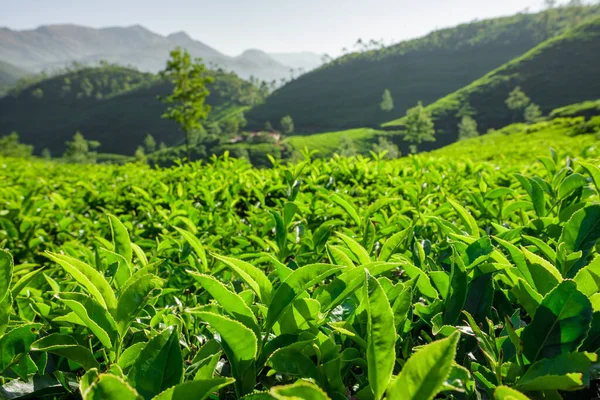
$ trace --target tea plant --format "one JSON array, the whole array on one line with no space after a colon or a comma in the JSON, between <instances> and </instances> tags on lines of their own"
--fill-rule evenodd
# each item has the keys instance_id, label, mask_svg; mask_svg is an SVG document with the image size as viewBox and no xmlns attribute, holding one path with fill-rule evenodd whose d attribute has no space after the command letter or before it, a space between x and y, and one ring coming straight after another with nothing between
<instances>
[{"instance_id":1,"label":"tea plant","mask_svg":"<svg viewBox=\"0 0 600 400\"><path fill-rule=\"evenodd\" d=\"M600 259L597 242L600 237L600 169L593 159L565 157L564 149L533 161L517 158L501 168L491 163L449 160L426 155L393 161L359 158L309 161L261 170L225 156L204 165L196 163L156 171L140 166L75 166L3 159L1 163L0 225L0 265L0 398L166 399L241 398L250 399L466 399L589 398L597 395L597 353L600 348Z\"/></svg>"}]
</instances>

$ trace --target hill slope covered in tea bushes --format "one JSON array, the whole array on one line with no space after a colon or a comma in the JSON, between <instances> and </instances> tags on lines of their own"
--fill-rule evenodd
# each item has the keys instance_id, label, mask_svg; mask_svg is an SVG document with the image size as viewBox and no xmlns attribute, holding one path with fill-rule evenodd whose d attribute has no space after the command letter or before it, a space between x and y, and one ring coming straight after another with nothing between
<instances>
[{"instance_id":1,"label":"hill slope covered in tea bushes","mask_svg":"<svg viewBox=\"0 0 600 400\"><path fill-rule=\"evenodd\" d=\"M3 377L0 396L75 399L168 399L192 393L194 398L315 399L373 398L378 399L484 398L503 399L554 398L585 399L593 397L599 381L594 372L600 345L599 285L600 153L595 134L566 135L584 120L580 118L508 127L505 131L465 141L439 151L390 161L359 158L320 159L259 169L226 156L164 169L153 169L139 165L71 165L36 160L0 159L0 272L0 372ZM487 153L473 154L483 143Z\"/></svg>"},{"instance_id":2,"label":"hill slope covered in tea bushes","mask_svg":"<svg viewBox=\"0 0 600 400\"><path fill-rule=\"evenodd\" d=\"M482 78L459 90L437 101L426 108L436 124L437 142L427 144L425 148L438 148L457 140L458 134L459 113L466 103L472 107L473 117L477 122L480 132L485 132L489 129L499 129L510 123L523 120L523 111L517 112L509 109L505 102L512 90L518 86L539 106L545 115L555 109L574 103L597 100L600 96L600 71L597 67L597 56L600 52L600 18L596 18L558 37L549 40L522 56L491 72ZM392 129L404 125L405 117L383 125ZM588 113L594 113L593 103L587 103ZM560 109L555 116L561 116Z\"/></svg>"},{"instance_id":3,"label":"hill slope covered in tea bushes","mask_svg":"<svg viewBox=\"0 0 600 400\"><path fill-rule=\"evenodd\" d=\"M600 6L584 7L563 7L534 14L521 14L514 16L473 22L433 32L424 37L399 43L388 47L347 54L290 82L278 90L262 104L252 109L247 116L250 128L261 129L268 120L275 126L284 115L291 115L300 134L364 127L376 127L380 124L403 116L408 108L413 107L420 101L427 105L469 84L495 69L524 54L549 38L559 35L600 13ZM394 109L389 112L382 111L379 107L384 89L389 89L394 100Z\"/></svg>"}]
</instances>

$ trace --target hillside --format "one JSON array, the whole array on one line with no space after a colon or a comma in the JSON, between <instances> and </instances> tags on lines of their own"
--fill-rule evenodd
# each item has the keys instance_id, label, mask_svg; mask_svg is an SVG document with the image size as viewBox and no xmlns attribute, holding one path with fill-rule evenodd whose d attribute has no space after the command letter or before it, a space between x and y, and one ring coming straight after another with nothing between
<instances>
[{"instance_id":1,"label":"hillside","mask_svg":"<svg viewBox=\"0 0 600 400\"><path fill-rule=\"evenodd\" d=\"M21 78L29 74L28 72L13 65L6 62L0 60L0 97Z\"/></svg>"},{"instance_id":2,"label":"hillside","mask_svg":"<svg viewBox=\"0 0 600 400\"><path fill-rule=\"evenodd\" d=\"M177 32L164 37L138 25L127 27L111 27L98 29L69 24L63 25L46 25L33 30L18 31L0 27L0 53L5 61L38 72L42 70L60 68L75 61L87 64L92 64L102 60L123 65L131 65L142 71L156 72L164 68L169 52L177 46L185 47L193 57L200 57L207 63L234 72L245 79L252 76L269 81L290 77L289 69L305 67L307 55L298 54L299 59L287 58L290 63L282 63L264 52L256 50L233 57L228 56L209 46L192 38L186 32Z\"/></svg>"},{"instance_id":3,"label":"hillside","mask_svg":"<svg viewBox=\"0 0 600 400\"><path fill-rule=\"evenodd\" d=\"M16 131L20 134L22 142L34 145L37 154L47 147L55 156L64 152L64 144L79 129L87 139L97 140L102 144L99 152L131 155L147 134L152 134L158 143L163 142L167 145L175 145L181 142L182 136L174 122L160 118L165 107L156 97L168 95L171 90L170 84L162 81L152 74L113 65L107 65L97 68L83 68L44 80L0 99L0 136ZM216 80L208 87L211 93L207 101L213 108L210 115L211 120L228 118L242 111L254 102L262 100L260 89L232 74L221 72L212 72Z\"/></svg>"},{"instance_id":4,"label":"hillside","mask_svg":"<svg viewBox=\"0 0 600 400\"><path fill-rule=\"evenodd\" d=\"M520 57L491 72L467 86L439 100L426 108L435 120L438 137L437 142L429 144L429 148L436 148L454 142L457 138L458 112L464 104L470 104L474 110L474 116L479 126L479 131L484 133L489 129L498 129L512 122L523 120L522 113L515 113L504 104L509 94L516 86L520 86L533 102L541 107L542 112L546 114L559 107L600 98L600 70L598 66L598 54L600 54L600 16L560 36L547 41ZM401 126L404 122L404 118L383 124L387 127ZM557 111L554 116L568 115ZM588 103L593 110L593 103Z\"/></svg>"},{"instance_id":5,"label":"hillside","mask_svg":"<svg viewBox=\"0 0 600 400\"><path fill-rule=\"evenodd\" d=\"M371 50L347 55L298 78L276 91L265 103L248 113L249 126L262 127L266 121L278 122L282 116L289 114L293 117L297 132L306 133L368 126L375 127L384 122L403 116L406 110L420 101L428 104L465 86L494 69L521 55L551 37L563 33L588 17L600 14L600 6L586 7L568 7L551 10L537 14L525 14L470 23L434 32L424 37L377 50ZM394 109L386 114L379 107L383 91L388 88L394 99Z\"/></svg>"}]
</instances>

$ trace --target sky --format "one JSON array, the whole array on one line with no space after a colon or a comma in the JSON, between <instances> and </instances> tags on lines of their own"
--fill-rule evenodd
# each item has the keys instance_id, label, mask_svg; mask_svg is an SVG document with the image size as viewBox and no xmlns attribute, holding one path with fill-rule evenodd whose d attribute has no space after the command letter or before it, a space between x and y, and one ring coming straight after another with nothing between
<instances>
[{"instance_id":1,"label":"sky","mask_svg":"<svg viewBox=\"0 0 600 400\"><path fill-rule=\"evenodd\" d=\"M235 55L247 49L256 48L270 52L289 52L308 51L338 55L344 47L351 48L358 38L382 40L387 44L421 36L433 30L475 20L517 13L526 9L533 11L542 8L543 0L207 0L0 0L0 26L18 30L35 28L46 24L69 23L94 27L141 25L162 35L184 30L192 37L226 54Z\"/></svg>"}]
</instances>

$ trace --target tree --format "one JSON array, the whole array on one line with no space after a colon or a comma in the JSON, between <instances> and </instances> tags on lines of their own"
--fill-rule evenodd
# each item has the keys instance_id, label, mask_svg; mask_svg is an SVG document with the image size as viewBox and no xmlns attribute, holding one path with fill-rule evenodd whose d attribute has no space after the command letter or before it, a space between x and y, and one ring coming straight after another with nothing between
<instances>
[{"instance_id":1,"label":"tree","mask_svg":"<svg viewBox=\"0 0 600 400\"><path fill-rule=\"evenodd\" d=\"M44 148L41 153L41 157L44 159L48 160L52 159L50 150L48 148Z\"/></svg>"},{"instance_id":2,"label":"tree","mask_svg":"<svg viewBox=\"0 0 600 400\"><path fill-rule=\"evenodd\" d=\"M534 103L530 103L526 108L524 112L524 117L526 122L531 123L533 123L539 120L542 115L542 113L540 107Z\"/></svg>"},{"instance_id":3,"label":"tree","mask_svg":"<svg viewBox=\"0 0 600 400\"><path fill-rule=\"evenodd\" d=\"M382 100L380 104L380 106L381 110L387 112L391 111L394 107L393 99L389 90L390 89L385 89L382 96Z\"/></svg>"},{"instance_id":4,"label":"tree","mask_svg":"<svg viewBox=\"0 0 600 400\"><path fill-rule=\"evenodd\" d=\"M204 102L209 94L206 85L213 82L213 78L207 75L206 70L200 59L192 60L188 52L179 48L172 51L165 70L161 72L161 76L174 84L173 93L161 100L169 106L166 111L161 117L170 119L178 123L185 136L186 153L189 161L190 157L190 135L201 126L201 122L207 118L210 111L210 106Z\"/></svg>"},{"instance_id":5,"label":"tree","mask_svg":"<svg viewBox=\"0 0 600 400\"><path fill-rule=\"evenodd\" d=\"M166 144L164 142L160 142L159 147L159 151L163 151L167 149L168 148Z\"/></svg>"},{"instance_id":6,"label":"tree","mask_svg":"<svg viewBox=\"0 0 600 400\"><path fill-rule=\"evenodd\" d=\"M135 157L136 162L144 164L148 163L147 162L146 153L145 155L144 147L140 146L138 146L134 154L134 159Z\"/></svg>"},{"instance_id":7,"label":"tree","mask_svg":"<svg viewBox=\"0 0 600 400\"><path fill-rule=\"evenodd\" d=\"M529 97L522 90L518 85L510 92L509 96L506 101L506 104L508 108L514 111L518 111L522 110L528 106L531 101Z\"/></svg>"},{"instance_id":8,"label":"tree","mask_svg":"<svg viewBox=\"0 0 600 400\"><path fill-rule=\"evenodd\" d=\"M0 137L0 155L2 156L9 157L26 158L31 156L33 151L33 146L25 144L19 143L19 135L17 132L13 132L6 136Z\"/></svg>"},{"instance_id":9,"label":"tree","mask_svg":"<svg viewBox=\"0 0 600 400\"><path fill-rule=\"evenodd\" d=\"M404 140L412 143L410 147L412 153L416 153L420 144L425 141L430 142L435 142L435 132L434 123L420 101L417 106L408 110L406 116L406 131L404 136Z\"/></svg>"},{"instance_id":10,"label":"tree","mask_svg":"<svg viewBox=\"0 0 600 400\"><path fill-rule=\"evenodd\" d=\"M381 156L381 158L394 159L399 158L401 154L399 148L392 142L386 138L382 136L378 137L378 142L373 144L372 147L373 152Z\"/></svg>"},{"instance_id":11,"label":"tree","mask_svg":"<svg viewBox=\"0 0 600 400\"><path fill-rule=\"evenodd\" d=\"M270 132L272 132L274 130L272 125L270 121L267 121L265 124L265 131Z\"/></svg>"},{"instance_id":12,"label":"tree","mask_svg":"<svg viewBox=\"0 0 600 400\"><path fill-rule=\"evenodd\" d=\"M468 116L473 117L476 113L475 109L472 107L470 103L467 102L463 104L459 110L456 115L459 118L463 118L461 117Z\"/></svg>"},{"instance_id":13,"label":"tree","mask_svg":"<svg viewBox=\"0 0 600 400\"><path fill-rule=\"evenodd\" d=\"M338 154L343 157L352 157L356 155L357 154L357 150L353 140L349 137L348 136L344 136L340 139L339 148L339 152Z\"/></svg>"},{"instance_id":14,"label":"tree","mask_svg":"<svg viewBox=\"0 0 600 400\"><path fill-rule=\"evenodd\" d=\"M239 131L239 120L236 118L230 118L222 122L224 132L229 135L234 135L238 133Z\"/></svg>"},{"instance_id":15,"label":"tree","mask_svg":"<svg viewBox=\"0 0 600 400\"><path fill-rule=\"evenodd\" d=\"M294 123L290 115L289 115L282 117L280 123L282 133L287 134L292 134L294 131Z\"/></svg>"},{"instance_id":16,"label":"tree","mask_svg":"<svg viewBox=\"0 0 600 400\"><path fill-rule=\"evenodd\" d=\"M471 117L467 115L462 117L461 121L458 125L459 132L458 137L458 141L463 140L479 136L479 132L477 130L477 122Z\"/></svg>"},{"instance_id":17,"label":"tree","mask_svg":"<svg viewBox=\"0 0 600 400\"><path fill-rule=\"evenodd\" d=\"M544 0L544 5L546 9L552 9L556 7L557 0Z\"/></svg>"},{"instance_id":18,"label":"tree","mask_svg":"<svg viewBox=\"0 0 600 400\"><path fill-rule=\"evenodd\" d=\"M216 122L213 122L207 126L207 130L209 135L216 136L220 135L222 132L220 125Z\"/></svg>"},{"instance_id":19,"label":"tree","mask_svg":"<svg viewBox=\"0 0 600 400\"><path fill-rule=\"evenodd\" d=\"M151 134L147 134L147 135L144 140L144 147L147 152L150 153L154 152L156 149L157 145L155 140Z\"/></svg>"},{"instance_id":20,"label":"tree","mask_svg":"<svg viewBox=\"0 0 600 400\"><path fill-rule=\"evenodd\" d=\"M73 140L65 142L66 149L62 157L69 162L76 163L95 163L96 161L97 153L91 150L98 148L101 144L97 141L90 141L86 140L81 132L77 131L73 137Z\"/></svg>"},{"instance_id":21,"label":"tree","mask_svg":"<svg viewBox=\"0 0 600 400\"><path fill-rule=\"evenodd\" d=\"M33 90L31 94L34 98L39 99L43 98L44 94L42 89L40 88L35 88L37 89Z\"/></svg>"}]
</instances>

